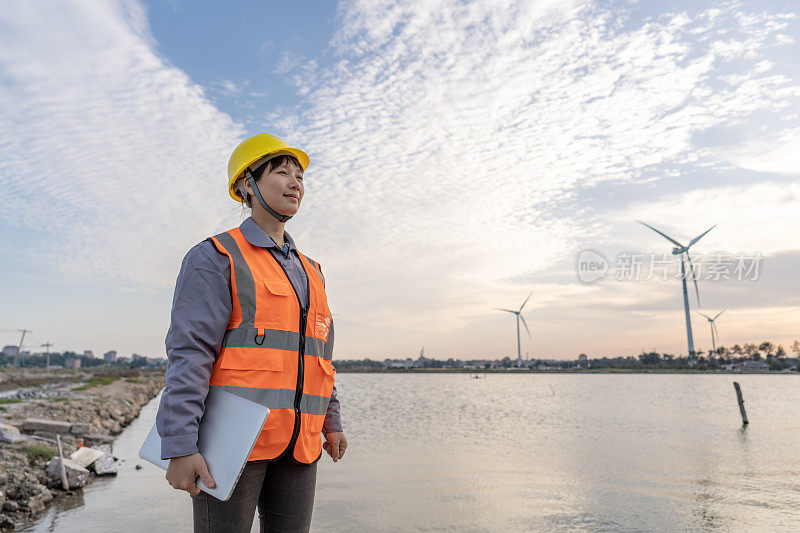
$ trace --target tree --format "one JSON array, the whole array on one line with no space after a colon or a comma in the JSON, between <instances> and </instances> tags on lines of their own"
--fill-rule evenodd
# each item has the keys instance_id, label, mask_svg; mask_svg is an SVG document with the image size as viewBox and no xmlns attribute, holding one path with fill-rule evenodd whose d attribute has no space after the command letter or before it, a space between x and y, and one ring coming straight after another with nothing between
<instances>
[{"instance_id":1,"label":"tree","mask_svg":"<svg viewBox=\"0 0 800 533\"><path fill-rule=\"evenodd\" d=\"M800 343L797 339L792 343L791 347L791 351L795 354L796 357L800 358Z\"/></svg>"},{"instance_id":2,"label":"tree","mask_svg":"<svg viewBox=\"0 0 800 533\"><path fill-rule=\"evenodd\" d=\"M661 360L660 355L655 352L650 352L648 353L643 353L639 355L639 359L641 363L647 365L651 365L658 364Z\"/></svg>"},{"instance_id":3,"label":"tree","mask_svg":"<svg viewBox=\"0 0 800 533\"><path fill-rule=\"evenodd\" d=\"M774 346L771 342L767 341L761 343L758 348L760 352L764 352L764 355L768 358L773 355Z\"/></svg>"}]
</instances>

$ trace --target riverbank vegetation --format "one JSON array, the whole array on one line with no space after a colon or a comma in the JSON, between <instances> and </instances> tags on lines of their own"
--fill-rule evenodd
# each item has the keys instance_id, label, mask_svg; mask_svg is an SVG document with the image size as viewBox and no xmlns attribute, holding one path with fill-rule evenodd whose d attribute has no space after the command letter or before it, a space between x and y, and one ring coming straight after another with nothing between
<instances>
[{"instance_id":1,"label":"riverbank vegetation","mask_svg":"<svg viewBox=\"0 0 800 533\"><path fill-rule=\"evenodd\" d=\"M585 372L784 372L799 371L798 358L800 354L800 342L794 340L788 353L783 346L764 341L758 344L752 343L736 344L729 348L721 345L716 351L698 352L691 357L653 351L632 355L607 356L599 357L583 354L573 358L551 359L525 358L519 367L517 361L508 357L500 359L476 359L464 360L449 358L445 360L428 358L421 355L417 358L375 360L371 359L335 359L334 363L338 372L425 372L452 371L456 372L513 371L545 372L560 371Z\"/></svg>"}]
</instances>

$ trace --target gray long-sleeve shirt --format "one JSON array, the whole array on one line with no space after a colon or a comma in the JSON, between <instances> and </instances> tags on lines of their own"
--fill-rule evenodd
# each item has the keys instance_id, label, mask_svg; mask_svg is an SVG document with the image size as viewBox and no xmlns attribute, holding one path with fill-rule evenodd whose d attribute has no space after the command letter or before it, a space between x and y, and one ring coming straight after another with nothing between
<instances>
[{"instance_id":1,"label":"gray long-sleeve shirt","mask_svg":"<svg viewBox=\"0 0 800 533\"><path fill-rule=\"evenodd\" d=\"M165 340L169 363L166 375L166 386L162 394L157 417L157 427L162 443L162 459L197 453L197 432L209 386L209 381L232 311L230 280L230 264L227 256L218 252L211 242L207 240L194 246L185 256L176 283L173 301L170 327ZM295 243L288 233L284 233L285 245L282 249L250 217L239 226L243 235L250 244L266 248L283 267L303 306L308 306L307 276L302 266ZM334 385L323 428L324 433L341 431L340 406ZM334 337L332 322L327 344L332 348Z\"/></svg>"}]
</instances>

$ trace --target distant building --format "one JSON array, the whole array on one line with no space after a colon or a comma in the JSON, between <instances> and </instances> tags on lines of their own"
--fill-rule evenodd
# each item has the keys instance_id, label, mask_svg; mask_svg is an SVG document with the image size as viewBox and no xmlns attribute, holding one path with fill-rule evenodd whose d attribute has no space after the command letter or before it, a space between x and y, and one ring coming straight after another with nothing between
<instances>
[{"instance_id":1,"label":"distant building","mask_svg":"<svg viewBox=\"0 0 800 533\"><path fill-rule=\"evenodd\" d=\"M7 345L3 347L2 351L2 355L9 356L17 356L19 352L19 347L15 345Z\"/></svg>"},{"instance_id":2,"label":"distant building","mask_svg":"<svg viewBox=\"0 0 800 533\"><path fill-rule=\"evenodd\" d=\"M65 368L72 368L77 369L81 368L81 358L77 357L69 356L67 356L65 360Z\"/></svg>"},{"instance_id":3,"label":"distant building","mask_svg":"<svg viewBox=\"0 0 800 533\"><path fill-rule=\"evenodd\" d=\"M92 350L85 350L83 354L83 357L90 358L94 358L94 355Z\"/></svg>"},{"instance_id":4,"label":"distant building","mask_svg":"<svg viewBox=\"0 0 800 533\"><path fill-rule=\"evenodd\" d=\"M108 363L112 363L116 362L117 358L117 351L113 350L106 352L103 357L105 362Z\"/></svg>"},{"instance_id":5,"label":"distant building","mask_svg":"<svg viewBox=\"0 0 800 533\"><path fill-rule=\"evenodd\" d=\"M584 368L588 368L589 367L589 363L588 356L585 354L580 354L578 360L578 369Z\"/></svg>"},{"instance_id":6,"label":"distant building","mask_svg":"<svg viewBox=\"0 0 800 533\"><path fill-rule=\"evenodd\" d=\"M744 372L752 372L769 371L769 365L766 361L762 360L754 361L756 360L746 360L739 364L737 370Z\"/></svg>"}]
</instances>

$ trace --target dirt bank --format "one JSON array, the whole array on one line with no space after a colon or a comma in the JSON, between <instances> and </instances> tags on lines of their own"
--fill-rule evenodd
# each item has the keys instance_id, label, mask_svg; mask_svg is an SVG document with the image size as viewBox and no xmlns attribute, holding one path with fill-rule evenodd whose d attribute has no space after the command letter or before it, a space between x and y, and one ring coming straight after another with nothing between
<instances>
[{"instance_id":1,"label":"dirt bank","mask_svg":"<svg viewBox=\"0 0 800 533\"><path fill-rule=\"evenodd\" d=\"M20 518L33 516L44 511L48 502L63 492L60 481L51 478L45 471L45 465L57 452L55 433L50 433L47 428L34 430L25 421L32 419L45 419L61 423L68 428L72 423L72 430L58 431L65 457L77 449L81 441L88 445L111 441L111 436L118 434L137 417L142 406L158 394L164 385L164 372L122 376L83 373L79 375L57 375L52 383L38 375L32 380L27 376L18 376L2 371L6 380L27 387L19 393L18 397L0 398L0 429L5 424L19 428L23 438L16 442L0 442L0 529L9 528Z\"/></svg>"}]
</instances>

